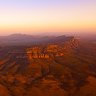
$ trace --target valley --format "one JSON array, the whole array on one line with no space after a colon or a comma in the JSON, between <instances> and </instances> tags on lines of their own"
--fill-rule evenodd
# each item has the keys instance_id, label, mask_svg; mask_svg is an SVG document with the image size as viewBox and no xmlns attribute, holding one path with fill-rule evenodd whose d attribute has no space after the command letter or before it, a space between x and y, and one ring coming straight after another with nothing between
<instances>
[{"instance_id":1,"label":"valley","mask_svg":"<svg viewBox=\"0 0 96 96\"><path fill-rule=\"evenodd\" d=\"M18 46L10 45L12 46L5 45L0 47L0 96L96 96L96 53L96 44L87 42L82 42L82 40L79 40L73 37L66 37L61 36L61 37L53 39L52 38L52 42L49 40L46 41L46 43L41 42L38 44L29 44L25 46L24 45Z\"/></svg>"}]
</instances>

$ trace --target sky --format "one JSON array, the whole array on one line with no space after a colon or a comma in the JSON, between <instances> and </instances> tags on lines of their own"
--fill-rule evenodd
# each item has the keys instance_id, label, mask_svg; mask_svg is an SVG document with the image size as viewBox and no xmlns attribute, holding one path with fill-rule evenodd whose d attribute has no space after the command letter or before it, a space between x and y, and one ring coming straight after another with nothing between
<instances>
[{"instance_id":1,"label":"sky","mask_svg":"<svg viewBox=\"0 0 96 96\"><path fill-rule=\"evenodd\" d=\"M71 33L77 34L81 33L82 34L92 33L95 34L96 32L96 0L0 0L0 35L6 35L18 33L27 34L37 34L56 33L61 33L65 34L68 33L73 34Z\"/></svg>"}]
</instances>

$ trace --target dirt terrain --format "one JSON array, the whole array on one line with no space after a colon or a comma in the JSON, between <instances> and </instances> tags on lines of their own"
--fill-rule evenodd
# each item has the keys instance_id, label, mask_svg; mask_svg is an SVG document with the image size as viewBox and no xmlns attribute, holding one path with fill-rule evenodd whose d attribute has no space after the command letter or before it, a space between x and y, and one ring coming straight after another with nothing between
<instances>
[{"instance_id":1,"label":"dirt terrain","mask_svg":"<svg viewBox=\"0 0 96 96\"><path fill-rule=\"evenodd\" d=\"M52 41L52 42L41 44L37 44L25 46L1 46L0 49L0 96L96 96L96 44L91 42L82 42L82 40L79 40L71 37L69 40L69 38L65 40L58 39Z\"/></svg>"}]
</instances>

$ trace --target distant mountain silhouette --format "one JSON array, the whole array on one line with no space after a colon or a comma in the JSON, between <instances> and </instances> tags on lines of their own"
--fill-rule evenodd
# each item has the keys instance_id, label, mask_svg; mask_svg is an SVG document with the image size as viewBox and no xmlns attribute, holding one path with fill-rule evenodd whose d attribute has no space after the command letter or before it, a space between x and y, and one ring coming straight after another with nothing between
<instances>
[{"instance_id":1,"label":"distant mountain silhouette","mask_svg":"<svg viewBox=\"0 0 96 96\"><path fill-rule=\"evenodd\" d=\"M74 37L66 37L65 35L59 36L55 37L57 36L35 36L23 34L11 34L13 35L6 36L2 36L0 37L0 41L1 43L0 44L11 45L19 44L23 45L30 44L45 43L52 43L65 41L70 39Z\"/></svg>"}]
</instances>

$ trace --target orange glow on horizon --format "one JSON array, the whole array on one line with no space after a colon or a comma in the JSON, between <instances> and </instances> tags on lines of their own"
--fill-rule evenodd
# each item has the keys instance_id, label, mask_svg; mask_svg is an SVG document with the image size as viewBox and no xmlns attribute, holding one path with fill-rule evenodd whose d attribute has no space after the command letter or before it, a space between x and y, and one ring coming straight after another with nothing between
<instances>
[{"instance_id":1,"label":"orange glow on horizon","mask_svg":"<svg viewBox=\"0 0 96 96\"><path fill-rule=\"evenodd\" d=\"M93 6L93 2L92 4L88 3L82 3L82 7L81 5L77 6L77 5L68 7L70 6L57 6L57 5L53 7L54 6L50 7L50 5L47 9L47 7L39 9L39 7L36 7L33 11L31 8L23 10L22 9L18 10L12 9L8 10L2 9L4 10L0 10L0 34L7 34L18 33L18 32L31 34L37 32L70 32L91 32L96 33L96 6Z\"/></svg>"}]
</instances>

